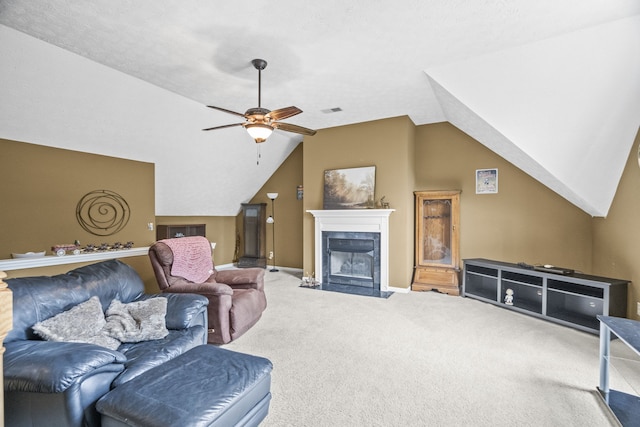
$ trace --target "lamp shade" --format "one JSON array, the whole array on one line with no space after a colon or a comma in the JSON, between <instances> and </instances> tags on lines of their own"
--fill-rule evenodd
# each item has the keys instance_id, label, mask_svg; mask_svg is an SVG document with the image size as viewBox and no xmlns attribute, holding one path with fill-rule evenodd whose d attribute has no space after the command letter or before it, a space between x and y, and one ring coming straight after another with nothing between
<instances>
[{"instance_id":1,"label":"lamp shade","mask_svg":"<svg viewBox=\"0 0 640 427\"><path fill-rule=\"evenodd\" d=\"M244 126L247 131L254 140L258 143L264 142L271 134L273 132L273 128L269 125L258 123L251 123L253 124L248 124Z\"/></svg>"},{"instance_id":2,"label":"lamp shade","mask_svg":"<svg viewBox=\"0 0 640 427\"><path fill-rule=\"evenodd\" d=\"M277 198L279 193L275 192L276 193L267 193L268 198L272 200L276 199Z\"/></svg>"}]
</instances>

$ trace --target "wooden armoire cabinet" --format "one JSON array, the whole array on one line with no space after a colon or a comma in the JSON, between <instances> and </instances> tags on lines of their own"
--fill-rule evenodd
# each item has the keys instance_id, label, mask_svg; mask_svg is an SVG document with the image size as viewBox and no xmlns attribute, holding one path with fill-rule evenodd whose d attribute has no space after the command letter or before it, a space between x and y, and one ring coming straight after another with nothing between
<instances>
[{"instance_id":1,"label":"wooden armoire cabinet","mask_svg":"<svg viewBox=\"0 0 640 427\"><path fill-rule=\"evenodd\" d=\"M460 191L420 191L415 193L415 263L412 290L419 291L435 290L452 295L460 295L459 279L460 269L459 240L459 228L460 214L459 210L460 198Z\"/></svg>"},{"instance_id":2,"label":"wooden armoire cabinet","mask_svg":"<svg viewBox=\"0 0 640 427\"><path fill-rule=\"evenodd\" d=\"M266 268L266 203L258 203L256 204L242 204L243 232L243 253L238 262L238 267L259 267Z\"/></svg>"}]
</instances>

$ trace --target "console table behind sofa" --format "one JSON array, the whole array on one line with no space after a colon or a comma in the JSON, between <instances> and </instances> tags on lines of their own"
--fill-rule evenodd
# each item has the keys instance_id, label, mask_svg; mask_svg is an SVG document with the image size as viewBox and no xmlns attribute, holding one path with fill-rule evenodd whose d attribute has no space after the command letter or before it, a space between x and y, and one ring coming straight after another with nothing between
<instances>
[{"instance_id":1,"label":"console table behind sofa","mask_svg":"<svg viewBox=\"0 0 640 427\"><path fill-rule=\"evenodd\" d=\"M0 271L0 371L4 371L3 364L3 357L5 350L3 342L9 332L12 328L12 307L13 303L12 296L12 292L8 289L7 284L2 280L8 276L2 271ZM4 405L0 405L0 427L4 427ZM3 377L0 381L0 402L4 402L4 392Z\"/></svg>"}]
</instances>

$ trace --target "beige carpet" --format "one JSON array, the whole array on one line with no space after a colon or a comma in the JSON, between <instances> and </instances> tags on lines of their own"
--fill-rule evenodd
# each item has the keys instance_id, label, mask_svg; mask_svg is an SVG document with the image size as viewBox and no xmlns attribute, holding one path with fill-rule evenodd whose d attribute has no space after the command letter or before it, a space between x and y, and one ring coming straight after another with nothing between
<instances>
[{"instance_id":1,"label":"beige carpet","mask_svg":"<svg viewBox=\"0 0 640 427\"><path fill-rule=\"evenodd\" d=\"M273 362L271 408L263 426L615 426L595 391L599 378L599 337L470 299L429 292L395 293L388 300L300 288L299 273L282 271L266 273L268 307L259 323L242 337L224 348L267 357ZM623 391L621 374L613 369L611 386ZM614 353L621 348L616 341L612 346Z\"/></svg>"}]
</instances>

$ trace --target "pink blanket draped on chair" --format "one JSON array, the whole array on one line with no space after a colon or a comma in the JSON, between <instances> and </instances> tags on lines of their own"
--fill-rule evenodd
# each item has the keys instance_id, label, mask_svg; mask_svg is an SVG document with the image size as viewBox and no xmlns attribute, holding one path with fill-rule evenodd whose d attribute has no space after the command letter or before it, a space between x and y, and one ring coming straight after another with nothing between
<instances>
[{"instance_id":1,"label":"pink blanket draped on chair","mask_svg":"<svg viewBox=\"0 0 640 427\"><path fill-rule=\"evenodd\" d=\"M179 276L195 283L201 283L207 280L213 272L213 265L211 248L211 244L205 237L197 236L159 240L164 243L173 251L174 261L171 268L171 274L174 276Z\"/></svg>"}]
</instances>

